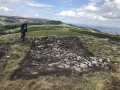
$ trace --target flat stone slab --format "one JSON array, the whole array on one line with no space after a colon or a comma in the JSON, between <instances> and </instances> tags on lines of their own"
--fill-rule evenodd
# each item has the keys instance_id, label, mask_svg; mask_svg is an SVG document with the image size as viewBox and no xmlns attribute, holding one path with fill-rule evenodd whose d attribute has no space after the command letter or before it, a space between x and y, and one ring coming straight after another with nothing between
<instances>
[{"instance_id":1,"label":"flat stone slab","mask_svg":"<svg viewBox=\"0 0 120 90\"><path fill-rule=\"evenodd\" d=\"M77 74L79 75L85 72L87 72L99 70L104 70L109 69L108 65L110 61L111 60L105 59L100 59L96 57L84 47L82 43L78 37L42 37L40 38L35 38L31 44L31 48L23 61L20 65L20 68L16 70L14 74L12 75L12 79L16 79L23 78L25 79L36 78L39 76L44 75L58 75L56 76L65 75L70 75Z\"/></svg>"}]
</instances>

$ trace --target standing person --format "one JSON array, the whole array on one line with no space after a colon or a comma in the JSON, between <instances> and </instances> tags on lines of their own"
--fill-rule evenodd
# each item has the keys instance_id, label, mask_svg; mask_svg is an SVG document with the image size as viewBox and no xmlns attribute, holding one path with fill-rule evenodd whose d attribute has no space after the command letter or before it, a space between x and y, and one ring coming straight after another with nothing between
<instances>
[{"instance_id":1,"label":"standing person","mask_svg":"<svg viewBox=\"0 0 120 90\"><path fill-rule=\"evenodd\" d=\"M24 42L25 42L25 38L27 30L28 24L28 22L26 20L21 26L20 33L21 31L21 38L20 39Z\"/></svg>"}]
</instances>

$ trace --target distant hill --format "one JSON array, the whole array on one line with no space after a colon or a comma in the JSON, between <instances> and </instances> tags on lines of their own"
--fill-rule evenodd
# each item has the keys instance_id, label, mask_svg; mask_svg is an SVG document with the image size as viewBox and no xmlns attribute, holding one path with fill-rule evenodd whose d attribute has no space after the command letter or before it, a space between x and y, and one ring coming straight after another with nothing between
<instances>
[{"instance_id":1,"label":"distant hill","mask_svg":"<svg viewBox=\"0 0 120 90\"><path fill-rule=\"evenodd\" d=\"M80 25L68 24L68 25L76 27L81 28L84 30L88 30L87 31L89 30L90 31L102 33L100 30L92 27L83 25L84 26Z\"/></svg>"},{"instance_id":2,"label":"distant hill","mask_svg":"<svg viewBox=\"0 0 120 90\"><path fill-rule=\"evenodd\" d=\"M77 26L82 27L80 26L85 27L90 27L95 29L96 30L106 33L118 35L119 34L120 36L120 27L106 26L93 25L79 24L74 24Z\"/></svg>"},{"instance_id":3,"label":"distant hill","mask_svg":"<svg viewBox=\"0 0 120 90\"><path fill-rule=\"evenodd\" d=\"M39 18L27 18L16 16L0 16L0 34L4 34L5 32L4 33L5 30L14 29L20 27L21 23L25 22L23 21L28 21L29 23L29 25L35 25L48 24L52 24L56 25L63 24L63 22L59 21L52 20Z\"/></svg>"},{"instance_id":4,"label":"distant hill","mask_svg":"<svg viewBox=\"0 0 120 90\"><path fill-rule=\"evenodd\" d=\"M62 22L60 21L56 21L47 19L37 18L27 18L16 16L0 16L0 25L4 25L13 24L18 24L22 22L24 20L26 20L30 23L38 24L36 23L43 24L48 24L46 23L51 24L62 24Z\"/></svg>"}]
</instances>

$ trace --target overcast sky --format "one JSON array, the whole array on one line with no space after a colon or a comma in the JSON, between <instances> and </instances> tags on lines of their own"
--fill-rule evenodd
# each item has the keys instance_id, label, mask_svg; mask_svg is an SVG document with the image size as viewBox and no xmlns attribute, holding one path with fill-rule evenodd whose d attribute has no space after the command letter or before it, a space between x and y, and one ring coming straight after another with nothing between
<instances>
[{"instance_id":1,"label":"overcast sky","mask_svg":"<svg viewBox=\"0 0 120 90\"><path fill-rule=\"evenodd\" d=\"M30 17L43 18L56 20L60 20L67 23L80 24L100 25L107 26L112 26L119 27L120 25L120 0L0 0L0 15L6 15L17 16Z\"/></svg>"}]
</instances>

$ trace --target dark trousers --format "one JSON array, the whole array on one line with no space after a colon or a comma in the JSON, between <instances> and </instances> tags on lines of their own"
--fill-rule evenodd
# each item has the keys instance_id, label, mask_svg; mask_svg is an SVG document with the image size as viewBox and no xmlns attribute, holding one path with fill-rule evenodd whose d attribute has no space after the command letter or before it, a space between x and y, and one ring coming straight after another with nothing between
<instances>
[{"instance_id":1,"label":"dark trousers","mask_svg":"<svg viewBox=\"0 0 120 90\"><path fill-rule=\"evenodd\" d=\"M25 32L21 32L21 39L24 43L25 40L25 37L26 33Z\"/></svg>"}]
</instances>

